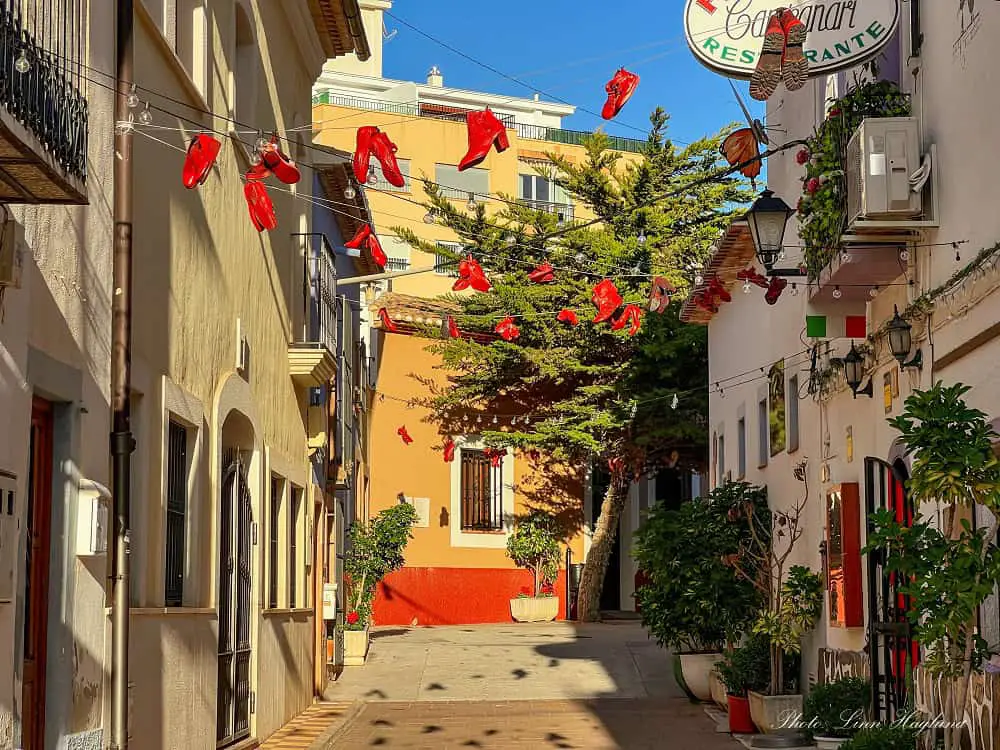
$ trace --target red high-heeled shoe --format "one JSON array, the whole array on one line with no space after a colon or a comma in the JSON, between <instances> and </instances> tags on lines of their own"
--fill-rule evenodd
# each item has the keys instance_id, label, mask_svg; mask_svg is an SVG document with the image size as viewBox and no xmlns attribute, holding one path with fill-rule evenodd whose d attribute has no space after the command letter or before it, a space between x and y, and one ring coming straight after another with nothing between
<instances>
[{"instance_id":1,"label":"red high-heeled shoe","mask_svg":"<svg viewBox=\"0 0 1000 750\"><path fill-rule=\"evenodd\" d=\"M708 291L711 295L720 299L724 302L731 302L732 299L730 293L725 288L718 276L713 276L708 285Z\"/></svg>"},{"instance_id":2,"label":"red high-heeled shoe","mask_svg":"<svg viewBox=\"0 0 1000 750\"><path fill-rule=\"evenodd\" d=\"M447 325L448 333L451 338L457 338L460 336L460 332L455 321L453 317L448 316L447 321Z\"/></svg>"},{"instance_id":3,"label":"red high-heeled shoe","mask_svg":"<svg viewBox=\"0 0 1000 750\"><path fill-rule=\"evenodd\" d=\"M391 332L398 332L398 328L395 323L390 317L386 308L383 307L379 309L378 314L385 329Z\"/></svg>"},{"instance_id":4,"label":"red high-heeled shoe","mask_svg":"<svg viewBox=\"0 0 1000 750\"><path fill-rule=\"evenodd\" d=\"M743 281L751 283L765 289L769 288L770 284L769 280L757 271L752 265L737 273L737 279Z\"/></svg>"},{"instance_id":5,"label":"red high-heeled shoe","mask_svg":"<svg viewBox=\"0 0 1000 750\"><path fill-rule=\"evenodd\" d=\"M515 325L513 316L508 316L495 326L495 332L499 334L503 338L509 341L519 337L519 328Z\"/></svg>"},{"instance_id":6,"label":"red high-heeled shoe","mask_svg":"<svg viewBox=\"0 0 1000 750\"><path fill-rule=\"evenodd\" d=\"M509 146L506 128L487 106L484 111L472 111L467 114L468 152L458 166L458 172L475 166L482 162L488 154L491 148L495 143L498 153L505 151Z\"/></svg>"},{"instance_id":7,"label":"red high-heeled shoe","mask_svg":"<svg viewBox=\"0 0 1000 750\"><path fill-rule=\"evenodd\" d=\"M455 450L455 445L454 441L450 438L444 443L444 456L443 454L444 461L449 463L454 460Z\"/></svg>"},{"instance_id":8,"label":"red high-heeled shoe","mask_svg":"<svg viewBox=\"0 0 1000 750\"><path fill-rule=\"evenodd\" d=\"M614 283L609 279L604 279L595 285L592 294L592 301L594 305L598 307L598 312L593 322L600 323L608 320L623 302L623 299L619 293Z\"/></svg>"},{"instance_id":9,"label":"red high-heeled shoe","mask_svg":"<svg viewBox=\"0 0 1000 750\"><path fill-rule=\"evenodd\" d=\"M606 85L605 89L608 94L608 98L602 110L602 117L608 120L613 119L621 110L634 93L639 81L639 76L620 68L613 77Z\"/></svg>"},{"instance_id":10,"label":"red high-heeled shoe","mask_svg":"<svg viewBox=\"0 0 1000 750\"><path fill-rule=\"evenodd\" d=\"M367 240L367 245L374 261L381 269L384 269L388 260L377 236L373 233L369 233Z\"/></svg>"},{"instance_id":11,"label":"red high-heeled shoe","mask_svg":"<svg viewBox=\"0 0 1000 750\"><path fill-rule=\"evenodd\" d=\"M380 163L383 175L390 184L400 188L405 187L405 180L400 171L395 155L397 148L389 139L385 133L379 131L374 134L370 141L370 149Z\"/></svg>"},{"instance_id":12,"label":"red high-heeled shoe","mask_svg":"<svg viewBox=\"0 0 1000 750\"><path fill-rule=\"evenodd\" d=\"M649 305L649 310L658 314L663 314L670 304L671 297L676 291L672 285L663 277L658 276L653 279L651 287Z\"/></svg>"},{"instance_id":13,"label":"red high-heeled shoe","mask_svg":"<svg viewBox=\"0 0 1000 750\"><path fill-rule=\"evenodd\" d=\"M245 182L244 189L245 196L252 223L258 232L273 230L278 226L272 202L262 181L249 179Z\"/></svg>"},{"instance_id":14,"label":"red high-heeled shoe","mask_svg":"<svg viewBox=\"0 0 1000 750\"><path fill-rule=\"evenodd\" d=\"M221 143L211 135L200 134L193 138L188 148L183 167L183 183L186 188L192 189L204 183L214 163L221 148Z\"/></svg>"},{"instance_id":15,"label":"red high-heeled shoe","mask_svg":"<svg viewBox=\"0 0 1000 750\"><path fill-rule=\"evenodd\" d=\"M404 444L408 445L414 441L410 436L405 426L400 426L397 430L397 434L403 439Z\"/></svg>"},{"instance_id":16,"label":"red high-heeled shoe","mask_svg":"<svg viewBox=\"0 0 1000 750\"><path fill-rule=\"evenodd\" d=\"M353 249L361 249L367 242L372 233L371 225L365 223L356 233L354 237L349 241L345 243L345 247Z\"/></svg>"},{"instance_id":17,"label":"red high-heeled shoe","mask_svg":"<svg viewBox=\"0 0 1000 750\"><path fill-rule=\"evenodd\" d=\"M557 316L557 320L568 324L572 326L575 326L579 324L579 318L573 310L563 308Z\"/></svg>"},{"instance_id":18,"label":"red high-heeled shoe","mask_svg":"<svg viewBox=\"0 0 1000 750\"><path fill-rule=\"evenodd\" d=\"M264 150L261 155L262 163L269 170L281 181L286 184L297 184L301 178L300 171L288 157L280 151L276 139L272 139L271 143Z\"/></svg>"},{"instance_id":19,"label":"red high-heeled shoe","mask_svg":"<svg viewBox=\"0 0 1000 750\"><path fill-rule=\"evenodd\" d=\"M379 133L379 129L374 126L364 126L358 129L356 137L356 148L353 157L353 166L354 176L360 185L364 185L367 183L372 149L372 140Z\"/></svg>"},{"instance_id":20,"label":"red high-heeled shoe","mask_svg":"<svg viewBox=\"0 0 1000 750\"><path fill-rule=\"evenodd\" d=\"M528 274L528 278L535 283L548 283L554 280L554 268L546 261L541 264Z\"/></svg>"},{"instance_id":21,"label":"red high-heeled shoe","mask_svg":"<svg viewBox=\"0 0 1000 750\"><path fill-rule=\"evenodd\" d=\"M766 293L765 294L765 300L767 304L774 305L777 301L788 283L787 279L776 276L772 277Z\"/></svg>"}]
</instances>

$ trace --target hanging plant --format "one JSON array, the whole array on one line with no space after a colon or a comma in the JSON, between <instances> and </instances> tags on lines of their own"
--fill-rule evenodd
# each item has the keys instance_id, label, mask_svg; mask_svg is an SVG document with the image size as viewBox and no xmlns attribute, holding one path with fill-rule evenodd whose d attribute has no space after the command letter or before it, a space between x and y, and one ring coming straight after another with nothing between
<instances>
[{"instance_id":1,"label":"hanging plant","mask_svg":"<svg viewBox=\"0 0 1000 750\"><path fill-rule=\"evenodd\" d=\"M826 119L795 159L806 168L802 178L803 195L798 205L799 231L804 247L804 258L810 280L815 279L840 249L840 238L845 228L847 191L844 179L844 156L850 139L864 118L910 116L910 98L889 81L877 81L855 85L845 96L832 102Z\"/></svg>"}]
</instances>

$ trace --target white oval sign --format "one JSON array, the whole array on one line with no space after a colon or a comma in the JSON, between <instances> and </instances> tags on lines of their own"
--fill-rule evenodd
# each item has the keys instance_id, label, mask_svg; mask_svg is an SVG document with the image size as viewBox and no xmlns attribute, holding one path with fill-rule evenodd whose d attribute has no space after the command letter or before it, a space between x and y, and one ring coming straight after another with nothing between
<instances>
[{"instance_id":1,"label":"white oval sign","mask_svg":"<svg viewBox=\"0 0 1000 750\"><path fill-rule=\"evenodd\" d=\"M795 2L776 0L687 0L685 11L685 35L689 46L699 61L715 71L732 78L749 79L756 65L768 21L773 12L780 7L789 7L808 30L803 52L809 62L810 77L853 67L872 57L885 47L896 33L899 22L899 0L802 0Z\"/></svg>"}]
</instances>

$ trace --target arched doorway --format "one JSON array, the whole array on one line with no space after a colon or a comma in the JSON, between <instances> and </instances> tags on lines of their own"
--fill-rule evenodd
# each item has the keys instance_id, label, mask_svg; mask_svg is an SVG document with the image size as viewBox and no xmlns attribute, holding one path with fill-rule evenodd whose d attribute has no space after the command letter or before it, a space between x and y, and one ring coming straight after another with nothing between
<instances>
[{"instance_id":1,"label":"arched doorway","mask_svg":"<svg viewBox=\"0 0 1000 750\"><path fill-rule=\"evenodd\" d=\"M229 415L223 427L220 485L218 614L219 618L217 710L217 741L221 746L247 738L250 734L252 641L251 602L253 583L252 541L253 505L248 475L254 443L252 425L243 415L234 412Z\"/></svg>"},{"instance_id":2,"label":"arched doorway","mask_svg":"<svg viewBox=\"0 0 1000 750\"><path fill-rule=\"evenodd\" d=\"M896 574L886 568L884 552L877 550L867 555L868 611L868 647L873 695L873 717L888 722L894 720L907 703L907 683L912 671L919 662L919 646L913 639L907 613L911 607L910 597L899 593L900 582ZM869 535L874 531L870 515L881 509L889 509L897 522L911 527L915 518L913 504L906 491L905 484L909 477L907 467L901 458L896 458L891 464L879 458L865 457L866 530Z\"/></svg>"}]
</instances>

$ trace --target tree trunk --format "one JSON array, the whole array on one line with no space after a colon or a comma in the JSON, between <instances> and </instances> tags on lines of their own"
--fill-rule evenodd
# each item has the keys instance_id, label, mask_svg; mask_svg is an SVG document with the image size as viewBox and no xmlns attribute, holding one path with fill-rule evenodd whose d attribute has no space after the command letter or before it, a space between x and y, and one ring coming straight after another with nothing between
<instances>
[{"instance_id":1,"label":"tree trunk","mask_svg":"<svg viewBox=\"0 0 1000 750\"><path fill-rule=\"evenodd\" d=\"M581 576L577 605L578 620L586 622L595 622L600 620L600 600L603 584L620 519L627 498L631 480L625 472L619 472L612 475L610 484L602 502L601 509L592 537L590 549L585 561Z\"/></svg>"}]
</instances>

